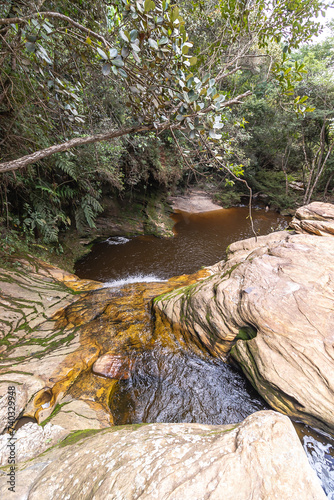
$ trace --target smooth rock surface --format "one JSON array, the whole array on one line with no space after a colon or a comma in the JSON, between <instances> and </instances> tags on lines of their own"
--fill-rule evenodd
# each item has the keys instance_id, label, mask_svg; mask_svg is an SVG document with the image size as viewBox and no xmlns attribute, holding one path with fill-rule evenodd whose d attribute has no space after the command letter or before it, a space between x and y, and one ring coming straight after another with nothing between
<instances>
[{"instance_id":1,"label":"smooth rock surface","mask_svg":"<svg viewBox=\"0 0 334 500\"><path fill-rule=\"evenodd\" d=\"M99 431L93 436L85 437L73 444L57 447L23 466L16 472L17 480L15 498L32 500L81 499L109 500L164 499L183 500L221 499L229 500L325 500L326 497L314 472L309 465L305 454L291 423L287 417L271 411L261 411L249 416L240 424L233 426L214 426L195 424L152 424L140 426L126 426L120 429ZM8 498L5 471L0 478L0 498ZM71 443L70 435L67 442Z\"/></svg>"},{"instance_id":2,"label":"smooth rock surface","mask_svg":"<svg viewBox=\"0 0 334 500\"><path fill-rule=\"evenodd\" d=\"M312 425L332 432L334 427L334 239L330 236L325 238L307 234L289 234L285 232L278 232L270 235L237 242L230 246L228 260L213 267L215 274L198 284L165 295L155 301L155 307L173 323L180 326L207 347L213 354L223 357L232 349L232 356L238 361L247 377L272 407Z\"/></svg>"}]
</instances>

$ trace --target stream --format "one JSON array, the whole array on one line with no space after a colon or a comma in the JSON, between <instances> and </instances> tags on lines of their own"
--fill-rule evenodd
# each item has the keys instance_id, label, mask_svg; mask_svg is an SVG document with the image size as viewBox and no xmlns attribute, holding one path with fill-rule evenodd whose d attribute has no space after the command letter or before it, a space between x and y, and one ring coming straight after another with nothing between
<instances>
[{"instance_id":1,"label":"stream","mask_svg":"<svg viewBox=\"0 0 334 500\"><path fill-rule=\"evenodd\" d=\"M134 360L131 376L117 382L110 399L110 409L115 425L148 422L194 422L208 424L229 424L241 421L248 415L256 411L269 408L267 404L257 393L236 366L223 362L196 348L187 346L163 324L151 334L151 339L148 343L129 340L120 352ZM150 296L159 295L159 291L154 292L156 286L174 276L194 273L204 266L209 266L225 258L227 246L233 242L253 236L246 206L198 214L182 212L173 214L175 238L164 239L148 235L131 238L116 236L94 245L91 252L77 263L76 274L81 278L103 281L118 301L125 295L128 302L138 302L138 293ZM312 467L316 470L329 500L334 500L334 437L294 421L295 427ZM271 211L255 210L253 214L255 232L259 235L286 228L290 219ZM136 312L126 307L126 321L133 316L133 328L139 339L152 329L152 320L147 298L140 307L145 309L145 314L141 314L140 323L136 318ZM102 378L92 374L97 380Z\"/></svg>"}]
</instances>

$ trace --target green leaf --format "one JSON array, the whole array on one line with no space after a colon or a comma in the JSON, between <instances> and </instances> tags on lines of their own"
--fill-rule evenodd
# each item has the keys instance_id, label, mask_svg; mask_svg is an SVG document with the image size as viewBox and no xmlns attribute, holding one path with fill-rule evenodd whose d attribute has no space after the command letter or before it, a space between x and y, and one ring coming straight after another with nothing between
<instances>
[{"instance_id":1,"label":"green leaf","mask_svg":"<svg viewBox=\"0 0 334 500\"><path fill-rule=\"evenodd\" d=\"M120 35L122 39L126 42L129 42L130 40L130 36L127 32L126 34L123 30L120 30Z\"/></svg>"},{"instance_id":2,"label":"green leaf","mask_svg":"<svg viewBox=\"0 0 334 500\"><path fill-rule=\"evenodd\" d=\"M31 35L30 34L26 35L26 37L27 41L32 42L33 42L33 43L37 41L37 36L35 35Z\"/></svg>"},{"instance_id":3,"label":"green leaf","mask_svg":"<svg viewBox=\"0 0 334 500\"><path fill-rule=\"evenodd\" d=\"M114 48L109 50L109 55L111 59L116 57L118 54L118 53L117 49Z\"/></svg>"},{"instance_id":4,"label":"green leaf","mask_svg":"<svg viewBox=\"0 0 334 500\"><path fill-rule=\"evenodd\" d=\"M107 55L103 50L98 47L96 49L98 53L103 59L108 60L108 56Z\"/></svg>"},{"instance_id":5,"label":"green leaf","mask_svg":"<svg viewBox=\"0 0 334 500\"><path fill-rule=\"evenodd\" d=\"M144 10L145 12L149 12L150 10L154 10L156 6L155 7L155 3L151 0L145 0L144 6Z\"/></svg>"},{"instance_id":6,"label":"green leaf","mask_svg":"<svg viewBox=\"0 0 334 500\"><path fill-rule=\"evenodd\" d=\"M141 61L137 53L136 52L132 52L133 57L135 61L139 64L141 63Z\"/></svg>"},{"instance_id":7,"label":"green leaf","mask_svg":"<svg viewBox=\"0 0 334 500\"><path fill-rule=\"evenodd\" d=\"M102 65L102 74L106 76L108 76L110 73L111 68L111 64L110 63L106 63Z\"/></svg>"},{"instance_id":8,"label":"green leaf","mask_svg":"<svg viewBox=\"0 0 334 500\"><path fill-rule=\"evenodd\" d=\"M164 36L159 40L159 44L160 46L163 45L167 44L169 41L168 37Z\"/></svg>"},{"instance_id":9,"label":"green leaf","mask_svg":"<svg viewBox=\"0 0 334 500\"><path fill-rule=\"evenodd\" d=\"M114 66L119 67L123 67L124 65L124 61L120 58L116 58L118 59L113 59L111 62Z\"/></svg>"},{"instance_id":10,"label":"green leaf","mask_svg":"<svg viewBox=\"0 0 334 500\"><path fill-rule=\"evenodd\" d=\"M33 53L35 52L36 48L35 44L31 42L27 42L26 41L25 46L28 52Z\"/></svg>"},{"instance_id":11,"label":"green leaf","mask_svg":"<svg viewBox=\"0 0 334 500\"><path fill-rule=\"evenodd\" d=\"M128 76L128 74L121 68L117 71L119 71L119 74L125 78L129 77Z\"/></svg>"},{"instance_id":12,"label":"green leaf","mask_svg":"<svg viewBox=\"0 0 334 500\"><path fill-rule=\"evenodd\" d=\"M151 45L149 46L156 50L159 50L159 47L157 43L154 39L150 38L148 40L148 44Z\"/></svg>"},{"instance_id":13,"label":"green leaf","mask_svg":"<svg viewBox=\"0 0 334 500\"><path fill-rule=\"evenodd\" d=\"M137 39L138 35L138 31L135 29L133 29L130 33L130 41L133 42Z\"/></svg>"},{"instance_id":14,"label":"green leaf","mask_svg":"<svg viewBox=\"0 0 334 500\"><path fill-rule=\"evenodd\" d=\"M123 58L129 57L128 56L130 52L130 49L129 48L124 46L121 51L121 54Z\"/></svg>"}]
</instances>

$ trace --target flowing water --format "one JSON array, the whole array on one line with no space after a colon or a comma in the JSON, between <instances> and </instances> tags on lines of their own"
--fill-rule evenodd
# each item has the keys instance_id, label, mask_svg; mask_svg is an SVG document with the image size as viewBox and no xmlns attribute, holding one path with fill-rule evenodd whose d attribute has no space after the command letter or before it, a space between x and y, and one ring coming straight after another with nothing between
<instances>
[{"instance_id":1,"label":"flowing water","mask_svg":"<svg viewBox=\"0 0 334 500\"><path fill-rule=\"evenodd\" d=\"M95 245L90 253L77 264L76 273L81 277L105 282L114 298L115 311L123 308L124 317L117 313L113 327L121 333L130 332L133 337L125 335L128 340L117 350L117 354L134 360L130 377L115 384L108 396L108 402L115 424L150 422L193 422L211 424L228 424L240 421L255 411L269 407L236 368L210 356L196 346L186 345L180 336L159 320L154 327L149 306L151 298L162 293L161 284L173 276L193 273L203 266L209 266L224 258L227 246L233 242L253 236L246 207L241 207L201 214L191 214L180 212L173 215L175 237L170 239L157 238L153 236L140 236L133 238L115 236ZM334 500L334 439L302 424L294 423L296 429L312 466L316 471L330 500ZM284 229L288 224L288 218L275 213L262 210L253 210L254 227L257 234L267 234L273 230ZM84 382L90 386L103 378L90 373L90 379Z\"/></svg>"}]
</instances>

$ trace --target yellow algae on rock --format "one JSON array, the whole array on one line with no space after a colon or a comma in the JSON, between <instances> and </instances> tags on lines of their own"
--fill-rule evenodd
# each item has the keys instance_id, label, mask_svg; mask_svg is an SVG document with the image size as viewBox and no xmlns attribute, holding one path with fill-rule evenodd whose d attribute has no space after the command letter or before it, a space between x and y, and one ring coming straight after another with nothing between
<instances>
[{"instance_id":1,"label":"yellow algae on rock","mask_svg":"<svg viewBox=\"0 0 334 500\"><path fill-rule=\"evenodd\" d=\"M108 288L102 283L80 279L74 275L38 260L21 261L17 270L3 272L0 278L1 296L0 310L4 328L0 346L2 350L2 362L0 368L0 394L6 394L9 380L17 389L18 414L34 417L40 423L53 419L68 418L76 428L91 424L95 429L98 424L101 428L112 424L109 401L117 388L117 381L105 378L93 373L92 366L99 358L109 352L116 356L128 356L130 364L136 358L136 354L152 348L157 338L172 350L181 344L186 345L181 332L174 332L157 318L156 326L152 320L151 303L153 298L181 286L192 284L210 273L204 269L195 274L177 277L162 283L141 283L129 285L121 289ZM0 421L2 429L6 424L6 413L3 407L0 411Z\"/></svg>"}]
</instances>

